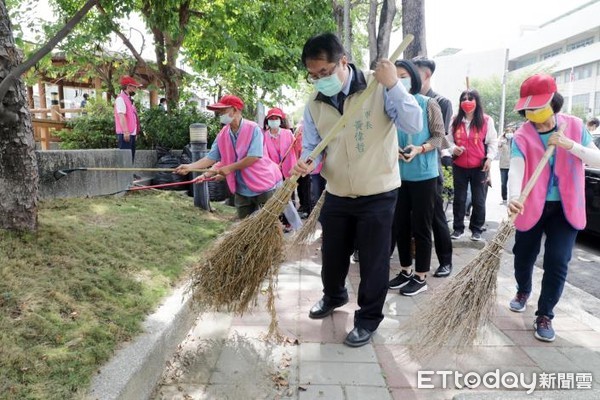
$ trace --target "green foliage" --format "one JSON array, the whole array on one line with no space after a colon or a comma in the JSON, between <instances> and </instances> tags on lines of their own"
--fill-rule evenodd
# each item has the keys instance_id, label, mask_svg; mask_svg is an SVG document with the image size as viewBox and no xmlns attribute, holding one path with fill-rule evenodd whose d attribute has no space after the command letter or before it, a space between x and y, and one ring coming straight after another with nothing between
<instances>
[{"instance_id":1,"label":"green foliage","mask_svg":"<svg viewBox=\"0 0 600 400\"><path fill-rule=\"evenodd\" d=\"M218 214L199 212L189 198L167 192L159 194L138 193L120 198L66 199L41 202L39 208L39 228L35 235L20 235L0 230L0 252L3 258L0 267L0 333L0 399L65 399L82 398L92 378L120 344L129 341L140 332L142 320L159 304L162 297L185 277L186 268L201 258L206 245L224 231L229 223L227 211L217 204Z\"/></svg>"},{"instance_id":2,"label":"green foliage","mask_svg":"<svg viewBox=\"0 0 600 400\"><path fill-rule=\"evenodd\" d=\"M55 133L61 140L60 145L62 149L89 149L112 148L116 148L115 129L113 106L105 101L90 98L86 107L86 114L83 114L69 121L67 125L70 129L59 131Z\"/></svg>"},{"instance_id":3,"label":"green foliage","mask_svg":"<svg viewBox=\"0 0 600 400\"><path fill-rule=\"evenodd\" d=\"M323 1L299 0L291 2L286 0L259 1L235 0L219 0L198 5L199 11L203 13L203 18L194 19L194 28L189 31L184 43L186 59L198 71L203 71L213 79L212 88L207 88L214 94L215 83L228 92L241 96L249 105L268 96L277 102L282 99L281 87L285 85L296 88L304 73L300 62L302 48L305 42L310 36L325 31L335 31L335 26L331 10L331 3Z\"/></svg>"},{"instance_id":4,"label":"green foliage","mask_svg":"<svg viewBox=\"0 0 600 400\"><path fill-rule=\"evenodd\" d=\"M208 144L211 145L220 129L219 121L210 113L198 111L196 107L192 105L166 112L157 107L151 109L147 109L141 112L140 118L143 134L143 138L141 142L141 147L150 148L154 148L158 146L166 147L172 149L181 149L189 143L189 126L193 123L205 123L208 127Z\"/></svg>"}]
</instances>

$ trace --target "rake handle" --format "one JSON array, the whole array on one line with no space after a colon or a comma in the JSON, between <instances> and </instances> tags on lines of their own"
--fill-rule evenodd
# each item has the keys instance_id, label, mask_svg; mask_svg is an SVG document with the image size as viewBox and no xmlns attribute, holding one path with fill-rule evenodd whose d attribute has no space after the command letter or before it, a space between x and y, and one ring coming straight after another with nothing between
<instances>
[{"instance_id":1,"label":"rake handle","mask_svg":"<svg viewBox=\"0 0 600 400\"><path fill-rule=\"evenodd\" d=\"M379 83L376 79L372 79L365 90L359 95L357 99L337 121L328 133L306 158L306 162L310 164L327 146L329 142L335 138L340 133L347 123L351 116L353 116L363 105L376 89ZM407 34L403 40L390 57L389 60L393 63L399 58L400 54L404 51L414 38L413 34ZM288 178L296 182L300 176L295 174Z\"/></svg>"},{"instance_id":2,"label":"rake handle","mask_svg":"<svg viewBox=\"0 0 600 400\"><path fill-rule=\"evenodd\" d=\"M92 171L140 171L161 172L172 172L176 169L170 168L122 168L100 167L91 167L89 168L84 168L81 170ZM206 172L210 171L210 169L191 169L190 172Z\"/></svg>"},{"instance_id":3,"label":"rake handle","mask_svg":"<svg viewBox=\"0 0 600 400\"><path fill-rule=\"evenodd\" d=\"M546 150L543 156L536 167L532 175L526 184L519 197L518 200L523 205L536 183L538 179L549 160L552 156L555 150L556 145L549 145ZM513 223L518 215L518 213L510 213L510 219ZM562 134L566 128L566 124L562 124L559 128L558 133Z\"/></svg>"}]
</instances>

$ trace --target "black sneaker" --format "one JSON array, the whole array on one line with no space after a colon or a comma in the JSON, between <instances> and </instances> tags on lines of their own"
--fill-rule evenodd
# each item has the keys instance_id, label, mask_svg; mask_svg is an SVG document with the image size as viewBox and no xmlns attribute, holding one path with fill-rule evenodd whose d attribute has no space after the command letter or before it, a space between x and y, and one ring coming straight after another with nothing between
<instances>
[{"instance_id":1,"label":"black sneaker","mask_svg":"<svg viewBox=\"0 0 600 400\"><path fill-rule=\"evenodd\" d=\"M450 275L452 271L452 264L447 264L445 265L440 265L436 271L433 276L436 277L446 277Z\"/></svg>"},{"instance_id":2,"label":"black sneaker","mask_svg":"<svg viewBox=\"0 0 600 400\"><path fill-rule=\"evenodd\" d=\"M400 294L407 296L413 296L425 291L428 289L427 284L425 279L421 280L418 276L414 275L410 281L407 285L400 289Z\"/></svg>"},{"instance_id":3,"label":"black sneaker","mask_svg":"<svg viewBox=\"0 0 600 400\"><path fill-rule=\"evenodd\" d=\"M407 274L401 271L396 277L389 281L389 289L399 289L405 286L409 283L411 279L414 275L414 273Z\"/></svg>"},{"instance_id":4,"label":"black sneaker","mask_svg":"<svg viewBox=\"0 0 600 400\"><path fill-rule=\"evenodd\" d=\"M473 232L471 236L471 240L474 241L480 241L482 240L481 233L477 232Z\"/></svg>"},{"instance_id":5,"label":"black sneaker","mask_svg":"<svg viewBox=\"0 0 600 400\"><path fill-rule=\"evenodd\" d=\"M451 235L451 239L455 240L459 239L463 236L463 232L461 232L454 230Z\"/></svg>"}]
</instances>

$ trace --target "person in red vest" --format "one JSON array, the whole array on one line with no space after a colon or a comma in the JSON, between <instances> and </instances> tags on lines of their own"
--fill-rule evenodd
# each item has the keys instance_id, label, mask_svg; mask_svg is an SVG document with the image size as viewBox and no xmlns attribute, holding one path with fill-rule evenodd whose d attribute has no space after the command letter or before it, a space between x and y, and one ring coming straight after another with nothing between
<instances>
[{"instance_id":1,"label":"person in red vest","mask_svg":"<svg viewBox=\"0 0 600 400\"><path fill-rule=\"evenodd\" d=\"M496 157L498 138L493 119L483 111L483 105L477 90L464 90L460 96L460 107L458 113L453 119L447 139L450 144L449 149L453 156L453 182L454 188L453 211L453 228L452 239L459 239L463 235L465 227L464 220L468 186L470 185L472 193L473 210L470 219L471 240L480 241L485 221L485 207L487 176L492 160Z\"/></svg>"},{"instance_id":2,"label":"person in red vest","mask_svg":"<svg viewBox=\"0 0 600 400\"><path fill-rule=\"evenodd\" d=\"M115 100L114 109L114 115L118 146L119 149L130 149L132 156L132 163L134 163L136 146L136 136L139 131L139 121L138 114L132 99L136 92L142 85L133 78L129 76L123 76L120 80L121 91Z\"/></svg>"},{"instance_id":3,"label":"person in red vest","mask_svg":"<svg viewBox=\"0 0 600 400\"><path fill-rule=\"evenodd\" d=\"M215 112L224 126L217 136L207 156L193 163L179 165L174 172L184 175L188 174L191 169L202 169L210 167L220 161L219 167L214 172L220 175L225 176L230 192L235 194L235 205L239 219L245 218L264 205L273 194L282 180L281 173L277 165L268 157L261 129L255 122L243 118L242 111L244 104L240 98L232 95L225 95L216 103L206 107Z\"/></svg>"},{"instance_id":4,"label":"person in red vest","mask_svg":"<svg viewBox=\"0 0 600 400\"><path fill-rule=\"evenodd\" d=\"M533 268L540 250L542 237L545 236L545 248L543 260L543 274L534 325L534 337L541 341L550 342L555 341L555 333L552 324L554 309L562 294L577 233L586 226L585 164L600 169L600 154L582 120L576 117L560 113L564 100L558 92L554 78L547 74L536 74L526 79L520 87L520 98L514 109L528 120L514 133L509 170L509 210L518 215L515 220L514 273L517 285L517 294L508 306L512 312L524 312L531 293ZM543 169L538 181L524 203L519 202L520 192L529 180L549 145L556 145L555 152Z\"/></svg>"}]
</instances>

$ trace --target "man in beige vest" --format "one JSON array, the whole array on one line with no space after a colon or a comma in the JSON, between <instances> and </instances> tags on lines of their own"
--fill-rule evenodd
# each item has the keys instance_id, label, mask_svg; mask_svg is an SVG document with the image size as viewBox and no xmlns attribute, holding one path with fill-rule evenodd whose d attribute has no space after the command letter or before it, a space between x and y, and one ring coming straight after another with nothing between
<instances>
[{"instance_id":1,"label":"man in beige vest","mask_svg":"<svg viewBox=\"0 0 600 400\"><path fill-rule=\"evenodd\" d=\"M391 228L400 178L398 164L397 128L415 134L422 129L422 112L417 102L398 81L394 64L384 59L379 61L374 72L364 72L349 63L340 40L334 34L326 33L311 37L304 45L302 61L308 72L307 79L316 87L305 108L302 158L294 169L294 173L306 175L322 160L320 156L308 163L303 161L359 97L373 79L378 82L376 90L356 113L347 116L345 127L328 145L321 173L327 181L325 202L319 218L323 229L322 256L322 278L324 296L310 309L309 318L322 319L349 301L345 283L355 242L360 254L360 282L357 301L360 308L355 312L353 329L343 342L348 346L357 347L367 344L383 318L383 310L389 277L389 250L391 246Z\"/></svg>"}]
</instances>

